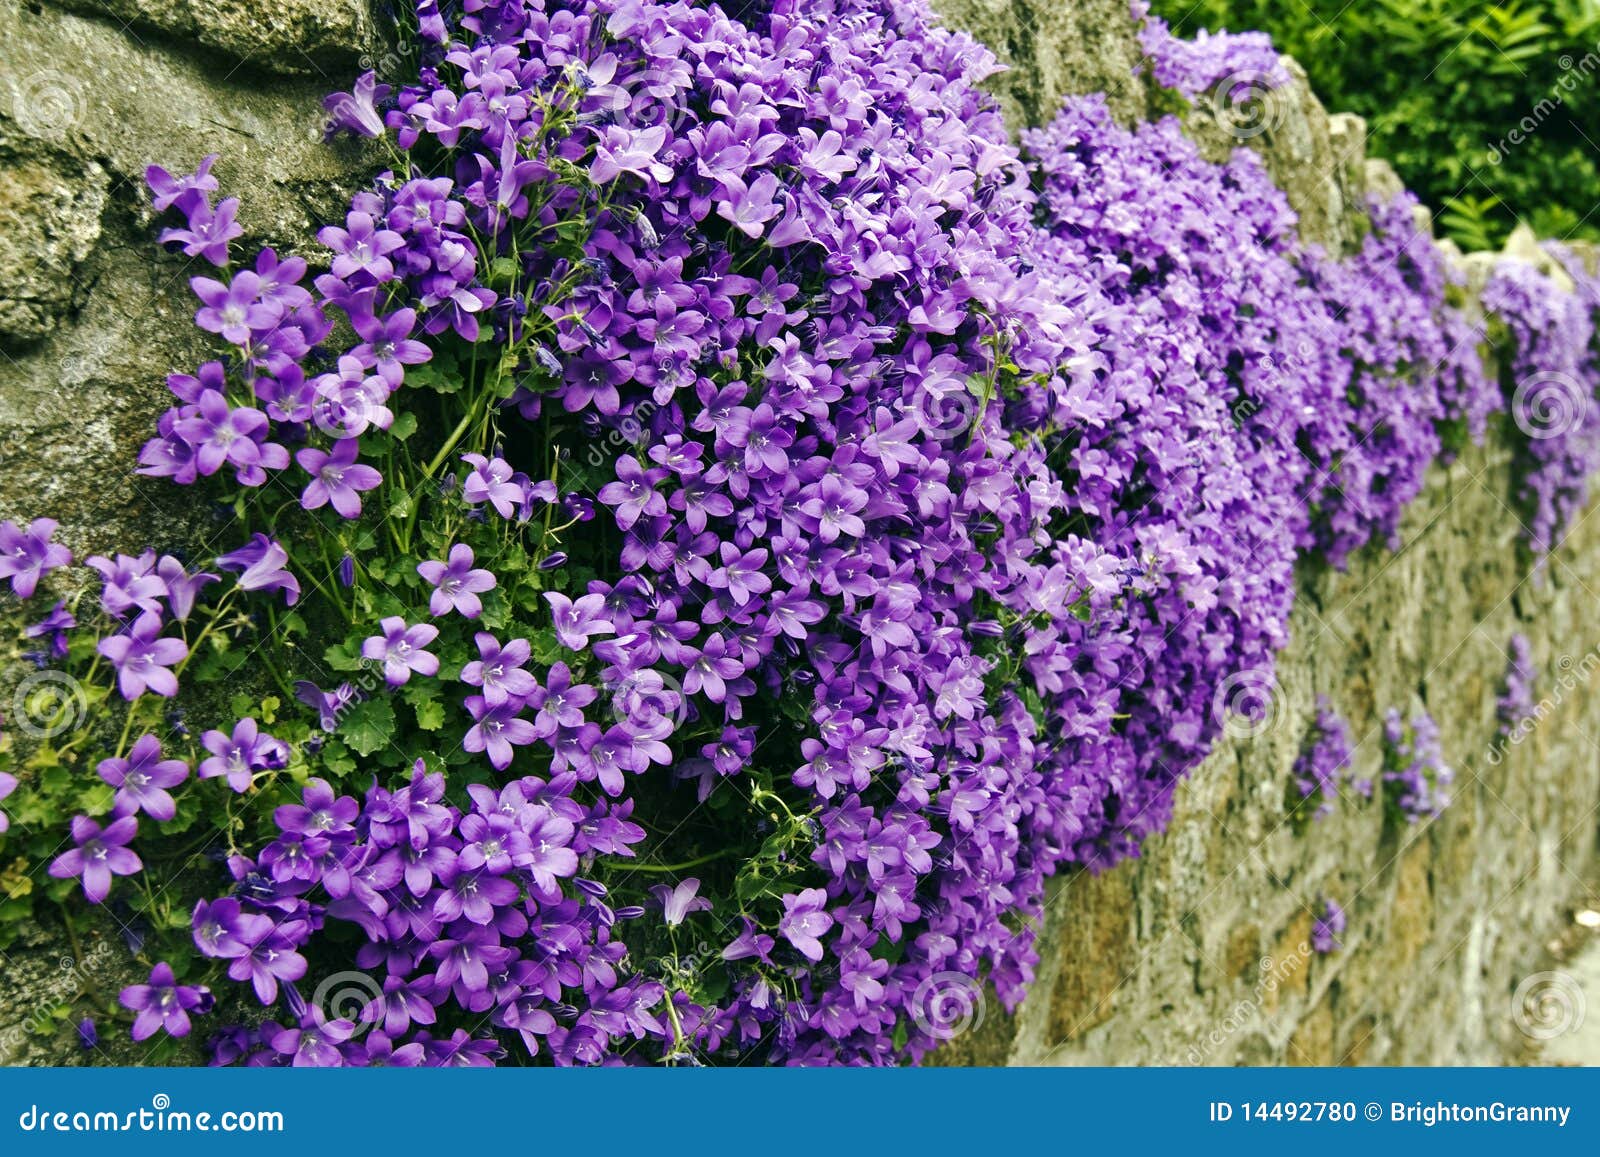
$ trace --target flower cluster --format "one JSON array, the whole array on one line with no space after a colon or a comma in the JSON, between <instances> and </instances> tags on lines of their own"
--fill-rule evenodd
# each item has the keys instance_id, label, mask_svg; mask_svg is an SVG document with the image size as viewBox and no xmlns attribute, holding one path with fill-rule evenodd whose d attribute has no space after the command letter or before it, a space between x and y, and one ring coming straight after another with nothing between
<instances>
[{"instance_id":1,"label":"flower cluster","mask_svg":"<svg viewBox=\"0 0 1600 1157\"><path fill-rule=\"evenodd\" d=\"M1226 83L1228 91L1218 94L1227 99L1242 99L1241 90L1268 91L1286 86L1290 80L1270 37L1264 32L1199 31L1192 41L1174 36L1166 20L1150 14L1148 0L1131 0L1132 17L1140 23L1138 39L1156 82L1193 100Z\"/></svg>"},{"instance_id":2,"label":"flower cluster","mask_svg":"<svg viewBox=\"0 0 1600 1157\"><path fill-rule=\"evenodd\" d=\"M1524 721L1533 715L1535 704L1535 687L1536 673L1533 663L1530 644L1526 636L1520 632L1511 635L1508 645L1507 664L1503 678L1503 689L1497 700L1496 709L1501 735L1508 737L1520 728Z\"/></svg>"},{"instance_id":3,"label":"flower cluster","mask_svg":"<svg viewBox=\"0 0 1600 1157\"><path fill-rule=\"evenodd\" d=\"M1409 824L1439 816L1450 802L1449 787L1454 778L1454 770L1444 762L1438 727L1427 711L1417 712L1407 726L1399 709L1391 708L1385 715L1382 733L1384 750L1382 778L1386 803L1392 815Z\"/></svg>"},{"instance_id":4,"label":"flower cluster","mask_svg":"<svg viewBox=\"0 0 1600 1157\"><path fill-rule=\"evenodd\" d=\"M1325 898L1320 906L1320 910L1312 922L1311 947L1320 954L1329 954L1343 948L1339 938L1344 933L1347 923L1347 916L1342 907L1334 900Z\"/></svg>"},{"instance_id":5,"label":"flower cluster","mask_svg":"<svg viewBox=\"0 0 1600 1157\"><path fill-rule=\"evenodd\" d=\"M1600 298L1600 282L1558 251L1577 287L1571 292L1559 288L1549 274L1522 260L1499 261L1483 292L1481 301L1496 323L1494 335L1501 350L1502 384L1514 423L1525 437L1519 496L1524 507L1525 531L1533 550L1542 557L1560 543L1573 519L1584 509L1590 493L1590 478L1600 466L1600 413L1597 409L1594 382L1600 371L1600 333L1596 321Z\"/></svg>"},{"instance_id":6,"label":"flower cluster","mask_svg":"<svg viewBox=\"0 0 1600 1157\"><path fill-rule=\"evenodd\" d=\"M1293 797L1290 802L1291 815L1300 823L1319 820L1331 812L1339 794L1339 785L1350 765L1351 749L1348 726L1325 698L1319 698L1315 722L1303 742L1293 768Z\"/></svg>"},{"instance_id":7,"label":"flower cluster","mask_svg":"<svg viewBox=\"0 0 1600 1157\"><path fill-rule=\"evenodd\" d=\"M216 1060L259 1065L716 1062L885 1063L921 1056L942 1040L927 1000L953 977L1021 999L1048 874L1130 855L1169 818L1173 790L1222 734L1231 681L1265 683L1286 636L1296 557L1317 550L1336 565L1370 541L1391 539L1429 464L1503 408L1438 254L1404 199L1380 206L1362 251L1344 260L1299 245L1289 205L1251 157L1209 164L1171 121L1128 130L1095 98L1074 101L1019 154L981 86L995 59L911 0L781 0L726 10L650 0L420 0L414 73L361 79L327 101L330 130L383 140L396 159L319 237L323 269L265 248L235 267L238 208L209 173L148 173L166 244L217 268L190 283L218 357L167 381L175 401L139 456L142 473L205 488L242 525L211 574L160 551L87 560L101 579L98 609L74 595L27 629L41 662L76 671L122 715L92 784L37 774L41 797L78 818L50 873L149 930L166 958L123 998L139 1034L184 1032L209 1003L195 970L248 985L273 1018L218 1037ZM1409 815L1443 804L1437 739L1420 716L1384 765ZM68 559L45 521L0 525L0 572L24 598ZM1324 800L1349 753L1342 723L1325 707L1297 771L1302 803ZM1157 76L1176 84L1265 57L1255 40L1211 44L1185 65L1157 53ZM159 912L114 882L141 872L194 901L189 950ZM195 737L167 698L206 683L226 687L226 714ZM354 974L365 998L341 1008L326 993ZM196 898L195 848L221 866ZM50 753L66 768L89 731Z\"/></svg>"}]
</instances>

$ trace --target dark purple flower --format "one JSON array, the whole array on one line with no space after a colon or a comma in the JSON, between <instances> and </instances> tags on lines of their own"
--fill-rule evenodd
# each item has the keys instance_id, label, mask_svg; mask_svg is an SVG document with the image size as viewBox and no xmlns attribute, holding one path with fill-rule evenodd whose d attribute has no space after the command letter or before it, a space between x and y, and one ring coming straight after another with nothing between
<instances>
[{"instance_id":1,"label":"dark purple flower","mask_svg":"<svg viewBox=\"0 0 1600 1157\"><path fill-rule=\"evenodd\" d=\"M67 656L69 647L67 635L77 624L75 616L66 609L65 601L56 604L45 618L28 625L23 632L24 637L30 639L48 639L49 647L48 653L53 659L60 660Z\"/></svg>"},{"instance_id":2,"label":"dark purple flower","mask_svg":"<svg viewBox=\"0 0 1600 1157\"><path fill-rule=\"evenodd\" d=\"M60 879L80 877L85 897L93 904L100 904L109 892L113 876L127 876L142 871L143 865L138 855L125 846L137 835L137 821L132 815L115 818L102 830L99 824L87 816L78 815L71 821L71 835L77 847L57 856L47 870L52 877Z\"/></svg>"},{"instance_id":3,"label":"dark purple flower","mask_svg":"<svg viewBox=\"0 0 1600 1157\"><path fill-rule=\"evenodd\" d=\"M32 521L25 531L10 520L0 521L0 579L10 579L13 593L20 598L31 598L40 577L49 571L70 564L73 556L67 548L49 541L59 526L54 519L40 518Z\"/></svg>"},{"instance_id":4,"label":"dark purple flower","mask_svg":"<svg viewBox=\"0 0 1600 1157\"><path fill-rule=\"evenodd\" d=\"M147 984L133 985L120 990L119 1001L123 1007L137 1013L131 1032L134 1041L147 1040L159 1027L172 1037L186 1037L191 1027L189 1013L195 1010L206 1011L210 1006L210 993L204 986L177 985L171 965L164 961L154 965Z\"/></svg>"},{"instance_id":5,"label":"dark purple flower","mask_svg":"<svg viewBox=\"0 0 1600 1157\"><path fill-rule=\"evenodd\" d=\"M307 510L314 510L329 503L342 518L354 519L360 516L363 507L358 493L376 488L382 481L381 474L375 468L356 462L360 442L355 437L336 441L330 453L309 446L295 454L295 461L313 477L301 494L300 505Z\"/></svg>"}]
</instances>

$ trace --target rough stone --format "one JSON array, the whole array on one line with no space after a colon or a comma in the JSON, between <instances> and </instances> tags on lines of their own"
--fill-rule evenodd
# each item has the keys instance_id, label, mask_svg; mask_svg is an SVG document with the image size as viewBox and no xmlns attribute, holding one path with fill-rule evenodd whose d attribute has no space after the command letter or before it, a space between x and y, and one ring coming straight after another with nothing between
<instances>
[{"instance_id":1,"label":"rough stone","mask_svg":"<svg viewBox=\"0 0 1600 1157\"><path fill-rule=\"evenodd\" d=\"M372 43L373 25L367 0L62 0L62 6L89 14L102 15L141 41L148 35L216 48L255 68L290 74L321 74L329 67L347 64Z\"/></svg>"},{"instance_id":2,"label":"rough stone","mask_svg":"<svg viewBox=\"0 0 1600 1157\"><path fill-rule=\"evenodd\" d=\"M995 52L1007 69L989 83L1004 107L1008 123L1015 129L1049 123L1067 95L1104 91L1113 114L1130 123L1143 117L1147 106L1146 82L1134 74L1142 57L1126 0L936 0L935 7L952 26L964 29Z\"/></svg>"},{"instance_id":3,"label":"rough stone","mask_svg":"<svg viewBox=\"0 0 1600 1157\"><path fill-rule=\"evenodd\" d=\"M0 268L6 269L6 279L0 286L0 347L16 349L49 335L84 297L82 266L100 237L109 181L105 171L94 161L60 163L47 159L9 157L0 152Z\"/></svg>"}]
</instances>

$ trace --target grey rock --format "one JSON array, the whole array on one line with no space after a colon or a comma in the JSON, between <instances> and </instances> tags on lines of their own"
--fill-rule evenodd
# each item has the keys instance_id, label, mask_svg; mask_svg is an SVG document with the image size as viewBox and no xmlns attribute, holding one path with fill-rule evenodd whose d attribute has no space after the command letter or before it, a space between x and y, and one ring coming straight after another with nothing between
<instances>
[{"instance_id":1,"label":"grey rock","mask_svg":"<svg viewBox=\"0 0 1600 1157\"><path fill-rule=\"evenodd\" d=\"M373 24L366 0L61 0L62 6L93 15L102 15L140 41L150 37L188 42L220 50L253 67L280 73L326 75L330 69L346 67L373 44Z\"/></svg>"},{"instance_id":2,"label":"grey rock","mask_svg":"<svg viewBox=\"0 0 1600 1157\"><path fill-rule=\"evenodd\" d=\"M47 156L20 158L0 153L0 266L7 274L0 286L0 348L16 349L50 335L84 296L83 265L101 236L101 218L106 207L109 179L102 167L94 161L56 160Z\"/></svg>"}]
</instances>

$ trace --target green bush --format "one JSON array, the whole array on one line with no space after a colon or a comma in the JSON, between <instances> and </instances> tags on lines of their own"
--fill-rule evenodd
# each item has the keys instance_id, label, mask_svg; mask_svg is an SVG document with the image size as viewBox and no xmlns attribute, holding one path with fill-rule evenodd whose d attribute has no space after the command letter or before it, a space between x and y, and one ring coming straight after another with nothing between
<instances>
[{"instance_id":1,"label":"green bush","mask_svg":"<svg viewBox=\"0 0 1600 1157\"><path fill-rule=\"evenodd\" d=\"M1547 237L1600 239L1600 0L1535 0L1501 5L1459 0L1156 0L1152 8L1184 36L1202 29L1263 30L1305 67L1316 91L1331 110L1357 112L1369 121L1373 154L1391 160L1407 185L1440 214L1440 228L1467 248L1497 248L1520 219Z\"/></svg>"}]
</instances>

